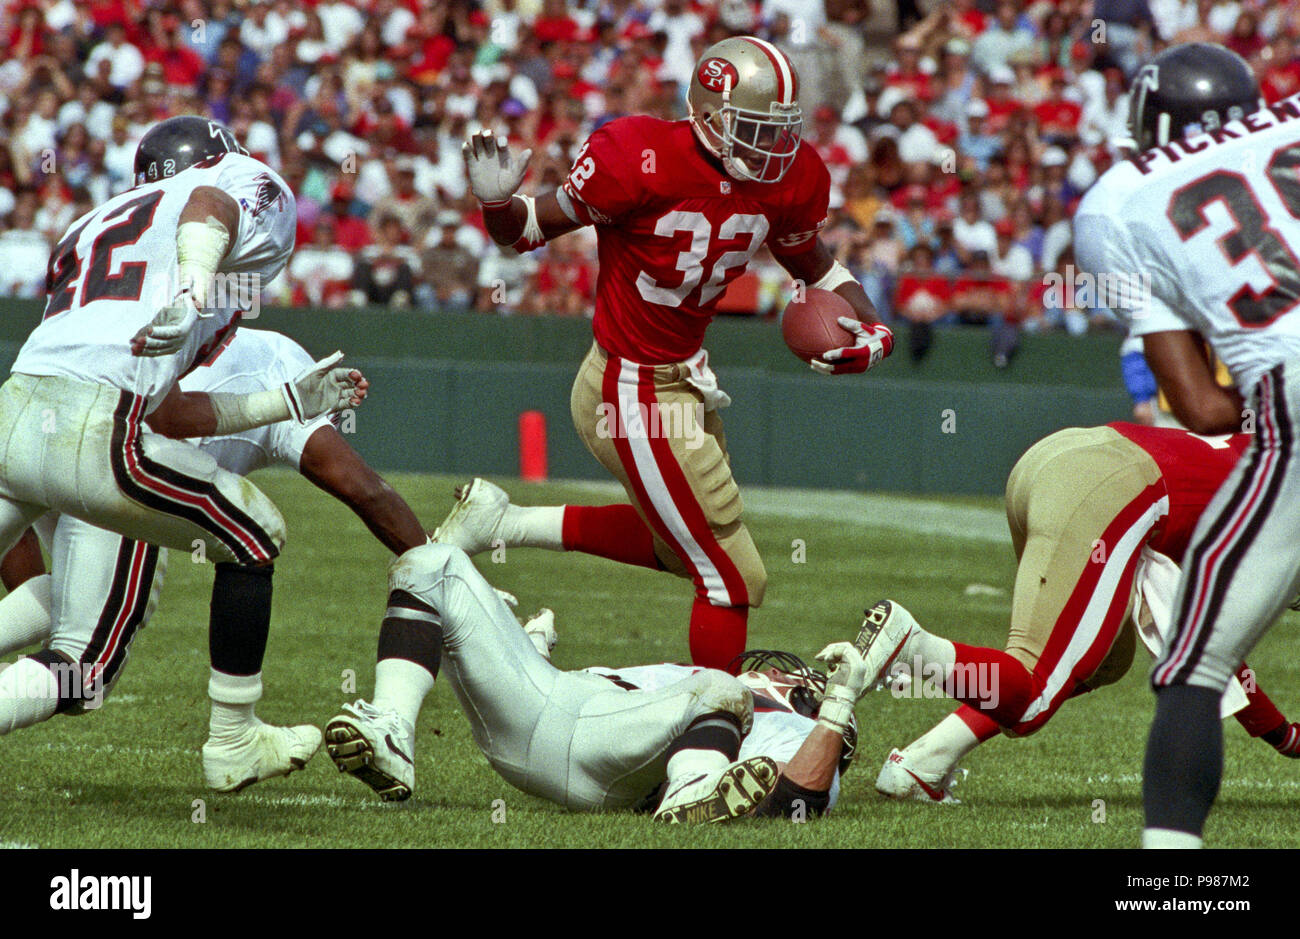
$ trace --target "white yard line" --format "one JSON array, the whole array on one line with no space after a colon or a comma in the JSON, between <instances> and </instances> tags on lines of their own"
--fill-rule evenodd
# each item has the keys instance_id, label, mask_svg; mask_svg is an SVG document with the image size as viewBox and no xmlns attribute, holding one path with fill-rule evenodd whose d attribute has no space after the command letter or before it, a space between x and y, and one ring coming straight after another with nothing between
<instances>
[{"instance_id":1,"label":"white yard line","mask_svg":"<svg viewBox=\"0 0 1300 939\"><path fill-rule=\"evenodd\" d=\"M1009 543L1005 513L1000 508L957 504L940 500L885 494L753 486L741 486L741 492L747 514L754 516L775 516L787 519L808 519L840 522L874 528L987 542ZM601 499L626 500L623 488L615 482L571 481L554 481Z\"/></svg>"}]
</instances>

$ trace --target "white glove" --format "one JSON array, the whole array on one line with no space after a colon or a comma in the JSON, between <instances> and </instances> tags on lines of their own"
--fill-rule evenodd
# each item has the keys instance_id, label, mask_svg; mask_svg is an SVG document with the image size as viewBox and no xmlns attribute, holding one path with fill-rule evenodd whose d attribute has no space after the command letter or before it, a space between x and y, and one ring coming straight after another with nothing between
<instances>
[{"instance_id":1,"label":"white glove","mask_svg":"<svg viewBox=\"0 0 1300 939\"><path fill-rule=\"evenodd\" d=\"M499 143L490 129L473 134L462 146L470 188L473 193L484 206L491 208L507 205L523 180L532 152L529 148L512 159L506 142Z\"/></svg>"},{"instance_id":2,"label":"white glove","mask_svg":"<svg viewBox=\"0 0 1300 939\"><path fill-rule=\"evenodd\" d=\"M518 605L518 601L517 597L509 592L493 587L494 590L498 596L512 611L516 609Z\"/></svg>"},{"instance_id":3,"label":"white glove","mask_svg":"<svg viewBox=\"0 0 1300 939\"><path fill-rule=\"evenodd\" d=\"M891 353L893 345L893 333L888 327L880 323L868 324L851 317L838 317L837 323L855 336L853 345L830 350L818 358L812 359L810 363L813 370L827 375L863 372L876 365Z\"/></svg>"},{"instance_id":4,"label":"white glove","mask_svg":"<svg viewBox=\"0 0 1300 939\"><path fill-rule=\"evenodd\" d=\"M157 312L151 322L137 332L130 342L133 355L155 357L175 354L183 347L200 314L190 289L183 289L169 303Z\"/></svg>"},{"instance_id":5,"label":"white glove","mask_svg":"<svg viewBox=\"0 0 1300 939\"><path fill-rule=\"evenodd\" d=\"M828 677L825 695L819 711L818 723L840 734L846 734L850 731L855 705L864 692L870 677L865 659L851 642L839 642L828 645L815 658L832 667Z\"/></svg>"},{"instance_id":6,"label":"white glove","mask_svg":"<svg viewBox=\"0 0 1300 939\"><path fill-rule=\"evenodd\" d=\"M523 628L530 640L541 655L549 661L551 653L558 641L558 635L555 625L555 617L553 611L544 607L523 623Z\"/></svg>"},{"instance_id":7,"label":"white glove","mask_svg":"<svg viewBox=\"0 0 1300 939\"><path fill-rule=\"evenodd\" d=\"M341 350L320 360L297 376L293 382L285 383L282 389L292 418L305 423L323 414L333 413L361 403L369 387L368 381L353 369L335 366L345 356Z\"/></svg>"}]
</instances>

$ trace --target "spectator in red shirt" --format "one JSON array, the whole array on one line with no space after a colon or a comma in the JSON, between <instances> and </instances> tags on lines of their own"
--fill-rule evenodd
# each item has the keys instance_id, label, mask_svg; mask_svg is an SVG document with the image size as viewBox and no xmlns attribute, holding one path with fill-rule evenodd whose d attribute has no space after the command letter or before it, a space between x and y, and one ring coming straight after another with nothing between
<instances>
[{"instance_id":1,"label":"spectator in red shirt","mask_svg":"<svg viewBox=\"0 0 1300 939\"><path fill-rule=\"evenodd\" d=\"M1266 101L1272 103L1300 91L1300 61L1296 57L1294 40L1288 34L1281 34L1274 41L1271 48L1264 51L1268 64L1261 77L1261 89Z\"/></svg>"},{"instance_id":2,"label":"spectator in red shirt","mask_svg":"<svg viewBox=\"0 0 1300 939\"><path fill-rule=\"evenodd\" d=\"M1063 69L1056 68L1051 71L1049 95L1032 110L1038 123L1040 135L1051 143L1067 143L1077 137L1080 121L1082 117L1082 109L1079 104L1065 97L1069 85Z\"/></svg>"},{"instance_id":3,"label":"spectator in red shirt","mask_svg":"<svg viewBox=\"0 0 1300 939\"><path fill-rule=\"evenodd\" d=\"M579 26L569 15L564 0L544 0L542 11L533 24L533 33L541 42L569 42L578 38Z\"/></svg>"},{"instance_id":4,"label":"spectator in red shirt","mask_svg":"<svg viewBox=\"0 0 1300 939\"><path fill-rule=\"evenodd\" d=\"M146 63L161 65L165 82L171 86L196 87L205 69L205 63L195 51L180 41L179 28L170 17L165 17L166 22L159 24L158 33L144 54Z\"/></svg>"}]
</instances>

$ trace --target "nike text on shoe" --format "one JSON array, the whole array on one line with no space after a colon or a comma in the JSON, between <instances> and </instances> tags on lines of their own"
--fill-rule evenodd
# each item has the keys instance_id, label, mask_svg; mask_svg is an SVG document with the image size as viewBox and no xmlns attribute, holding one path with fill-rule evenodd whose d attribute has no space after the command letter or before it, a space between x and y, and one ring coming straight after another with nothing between
<instances>
[{"instance_id":1,"label":"nike text on shoe","mask_svg":"<svg viewBox=\"0 0 1300 939\"><path fill-rule=\"evenodd\" d=\"M471 482L456 489L457 502L439 527L434 531L434 541L458 547L470 556L492 548L499 535L501 523L510 504L507 492L482 478L474 478Z\"/></svg>"},{"instance_id":2,"label":"nike text on shoe","mask_svg":"<svg viewBox=\"0 0 1300 939\"><path fill-rule=\"evenodd\" d=\"M343 707L340 712L326 724L325 737L328 753L340 772L347 772L368 786L385 801L404 801L412 795L415 781L414 750L414 731L396 712L376 708L362 699Z\"/></svg>"},{"instance_id":3,"label":"nike text on shoe","mask_svg":"<svg viewBox=\"0 0 1300 939\"><path fill-rule=\"evenodd\" d=\"M871 676L866 685L870 686L880 681L891 665L903 651L907 641L921 629L912 616L900 605L888 599L880 601L866 611L863 623L854 645L864 658Z\"/></svg>"},{"instance_id":4,"label":"nike text on shoe","mask_svg":"<svg viewBox=\"0 0 1300 939\"><path fill-rule=\"evenodd\" d=\"M707 774L689 779L674 787L666 794L654 817L655 821L684 824L724 822L749 815L775 788L780 773L772 758L760 756L733 763L717 773Z\"/></svg>"},{"instance_id":5,"label":"nike text on shoe","mask_svg":"<svg viewBox=\"0 0 1300 939\"><path fill-rule=\"evenodd\" d=\"M223 792L236 792L263 780L285 775L303 768L320 747L322 740L321 730L311 725L282 727L265 724L259 721L237 741L209 741L203 746L202 757L205 782L208 788Z\"/></svg>"},{"instance_id":6,"label":"nike text on shoe","mask_svg":"<svg viewBox=\"0 0 1300 939\"><path fill-rule=\"evenodd\" d=\"M897 800L914 800L932 804L960 804L960 800L953 796L951 789L967 776L968 770L956 767L944 774L923 771L903 752L893 748L883 765L875 784L876 791L889 798Z\"/></svg>"}]
</instances>

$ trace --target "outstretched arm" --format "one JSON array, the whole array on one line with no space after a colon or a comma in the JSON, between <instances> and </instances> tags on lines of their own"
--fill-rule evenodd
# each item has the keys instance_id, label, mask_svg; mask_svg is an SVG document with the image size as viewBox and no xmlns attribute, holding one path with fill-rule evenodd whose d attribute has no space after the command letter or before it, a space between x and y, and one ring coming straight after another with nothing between
<instances>
[{"instance_id":1,"label":"outstretched arm","mask_svg":"<svg viewBox=\"0 0 1300 939\"><path fill-rule=\"evenodd\" d=\"M360 405L368 393L369 382L359 371L335 365L342 357L341 352L318 362L282 387L246 394L182 392L174 386L158 407L145 420L154 432L173 438L209 437L242 432L253 428L291 419L307 422L321 415Z\"/></svg>"},{"instance_id":2,"label":"outstretched arm","mask_svg":"<svg viewBox=\"0 0 1300 939\"><path fill-rule=\"evenodd\" d=\"M472 135L462 148L471 190L481 203L486 230L498 245L515 247L519 251L527 250L582 226L569 206L567 213L560 193L554 191L535 198L515 195L526 172L531 149L512 157L506 144L498 140L489 129Z\"/></svg>"},{"instance_id":3,"label":"outstretched arm","mask_svg":"<svg viewBox=\"0 0 1300 939\"><path fill-rule=\"evenodd\" d=\"M351 508L381 542L397 555L427 542L427 536L420 522L403 498L351 448L340 433L331 426L322 426L309 438L300 458L299 469L302 475L314 484Z\"/></svg>"}]
</instances>

